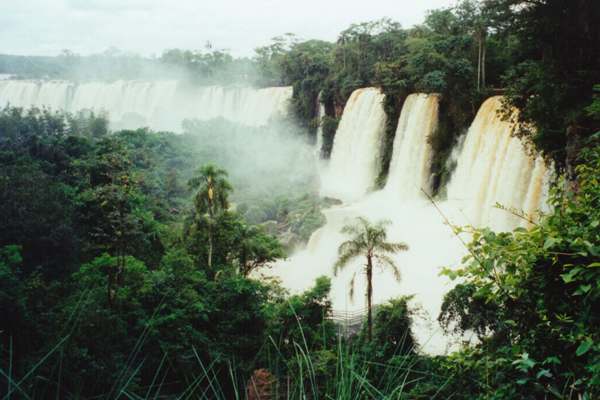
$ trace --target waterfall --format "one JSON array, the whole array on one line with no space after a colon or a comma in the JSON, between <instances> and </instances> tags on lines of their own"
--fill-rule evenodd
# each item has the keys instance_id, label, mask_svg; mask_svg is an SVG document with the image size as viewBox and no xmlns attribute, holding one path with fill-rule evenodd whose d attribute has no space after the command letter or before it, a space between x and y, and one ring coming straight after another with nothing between
<instances>
[{"instance_id":1,"label":"waterfall","mask_svg":"<svg viewBox=\"0 0 600 400\"><path fill-rule=\"evenodd\" d=\"M421 196L421 188L429 193L431 185L430 179L431 147L428 142L429 137L434 133L438 123L439 95L411 94L406 99L403 106L395 135L391 162L386 187L386 191L403 198Z\"/></svg>"},{"instance_id":2,"label":"waterfall","mask_svg":"<svg viewBox=\"0 0 600 400\"><path fill-rule=\"evenodd\" d=\"M384 95L376 88L364 88L354 91L346 103L340 123L335 136L329 164L322 177L322 194L344 200L355 200L366 194L373 186L380 168L381 148L386 118L383 106Z\"/></svg>"},{"instance_id":3,"label":"waterfall","mask_svg":"<svg viewBox=\"0 0 600 400\"><path fill-rule=\"evenodd\" d=\"M528 221L509 212L495 207L496 202L508 209L525 213L531 217L537 209L544 208L550 173L541 157L532 157L527 150L520 139L512 135L517 126L514 120L516 111L507 122L499 113L502 107L502 97L497 96L489 99L484 102L468 132L457 159L457 166L452 176L447 189L448 202L460 210L466 218L465 222L479 227L486 226L496 230L509 230L519 226L528 226Z\"/></svg>"},{"instance_id":4,"label":"waterfall","mask_svg":"<svg viewBox=\"0 0 600 400\"><path fill-rule=\"evenodd\" d=\"M212 86L206 87L188 87L173 81L160 81L146 82L142 81L88 82L79 84L62 81L0 80L0 108L8 104L17 107L47 107L54 110L62 110L73 112L88 110L107 113L114 128L129 128L148 126L155 129L180 130L182 121L186 119L197 119L206 120L216 118L223 118L249 126L264 126L273 118L285 113L287 104L292 94L292 87L275 87L262 89Z\"/></svg>"},{"instance_id":5,"label":"waterfall","mask_svg":"<svg viewBox=\"0 0 600 400\"><path fill-rule=\"evenodd\" d=\"M298 291L311 287L316 277L323 275L333 276L333 266L337 259L338 246L347 239L339 230L360 215L374 222L384 219L392 221L387 231L390 242L406 242L410 250L396 254L392 258L399 267L403 279L396 283L391 273L376 269L373 279L375 305L402 295L414 295L410 306L420 308L414 319L414 332L422 351L433 354L443 353L455 347L456 342L469 339L447 337L437 322L444 294L452 288L452 283L439 275L440 268L457 266L466 251L442 217L440 211L454 223L471 223L481 226L491 225L495 229L511 229L528 222L506 211L493 209L495 202L531 213L545 203L549 172L542 159L530 156L519 139L511 136L516 124L503 121L497 113L501 106L501 98L494 97L484 103L467 134L461 137L451 156L457 165L447 189L448 200L436 200L436 208L420 193L420 189L430 190L431 148L427 139L438 127L439 95L415 94L408 96L403 106L396 133L387 184L383 190L365 194L374 182L382 126L385 119L381 113L381 95L374 89L365 89L354 93L346 106L334 144L332 159L324 174L331 174L322 179L324 193L352 193L350 188L356 184L355 196L342 197L345 203L324 211L327 221L325 226L314 232L305 248L275 266L273 273L279 277L287 288ZM356 311L364 308L366 303L363 296L367 281L360 271L365 261L359 258L350 264L333 279L331 293L333 308L340 311ZM349 284L355 271L355 299L348 297ZM359 175L359 168L366 170L369 174Z\"/></svg>"},{"instance_id":6,"label":"waterfall","mask_svg":"<svg viewBox=\"0 0 600 400\"><path fill-rule=\"evenodd\" d=\"M411 304L422 309L415 321L415 333L424 350L431 353L442 353L448 348L448 340L435 320L440 311L443 294L449 290L447 279L439 276L439 267L458 263L463 255L464 250L427 199L420 194L420 188L429 186L431 150L427 140L437 127L439 95L415 94L408 96L403 106L396 133L387 186L383 190L366 194L367 190L373 186L379 166L377 159L381 156L380 147L385 121L381 104L384 97L374 88L354 92L347 104L334 143L331 162L324 172L323 186L331 184L331 175L347 186L359 185L359 190L343 199L346 203L325 210L326 224L312 235L305 249L295 253L290 259L279 262L272 272L280 277L285 286L295 291L307 289L319 275L333 276L333 266L337 259L337 248L347 238L340 232L342 228L360 215L374 222L384 219L392 221L387 232L390 241L408 243L410 250L392 256L403 277L398 283L389 271L376 268L373 279L375 304L380 304L391 298L414 294ZM360 271L365 261L359 258L352 262L332 280L332 303L335 310L350 311L364 309L366 302L363 295L367 281ZM349 298L349 284L355 271L355 298ZM371 168L368 175L358 176L357 168L366 168ZM351 193L349 188L342 188L342 193ZM331 188L323 187L324 192L331 193ZM341 188L335 187L338 194Z\"/></svg>"},{"instance_id":7,"label":"waterfall","mask_svg":"<svg viewBox=\"0 0 600 400\"><path fill-rule=\"evenodd\" d=\"M320 157L322 151L323 143L323 134L322 119L325 115L325 108L323 104L319 102L319 106L317 118L318 118L319 123L316 134L316 141L315 152L318 158L319 157ZM319 98L320 100L320 96L319 94Z\"/></svg>"}]
</instances>

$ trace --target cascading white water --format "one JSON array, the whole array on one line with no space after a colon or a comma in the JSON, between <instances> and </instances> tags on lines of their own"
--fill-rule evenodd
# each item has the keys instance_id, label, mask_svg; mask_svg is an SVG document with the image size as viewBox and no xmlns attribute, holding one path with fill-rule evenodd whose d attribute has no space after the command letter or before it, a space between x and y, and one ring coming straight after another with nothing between
<instances>
[{"instance_id":1,"label":"cascading white water","mask_svg":"<svg viewBox=\"0 0 600 400\"><path fill-rule=\"evenodd\" d=\"M353 92L347 102L338 128L334 140L333 147L329 163L322 176L322 194L346 201L358 199L368 192L373 186L380 167L382 141L386 118L383 106L384 95L376 88L363 88Z\"/></svg>"},{"instance_id":2,"label":"cascading white water","mask_svg":"<svg viewBox=\"0 0 600 400\"><path fill-rule=\"evenodd\" d=\"M421 196L421 188L429 194L431 184L430 180L431 150L428 139L436 130L438 122L439 95L411 94L405 100L395 134L393 151L385 190L390 193L396 194L404 198L417 196Z\"/></svg>"},{"instance_id":3,"label":"cascading white water","mask_svg":"<svg viewBox=\"0 0 600 400\"><path fill-rule=\"evenodd\" d=\"M180 130L182 121L186 119L197 119L206 120L216 118L223 118L250 126L264 126L273 118L283 113L292 94L292 87L276 87L260 89L210 86L194 88L187 87L174 81L161 81L145 82L141 81L91 82L79 84L63 81L0 80L0 108L8 104L18 107L48 107L52 109L74 112L82 110L90 110L107 113L112 124L117 128L129 128L147 126L155 129Z\"/></svg>"},{"instance_id":4,"label":"cascading white water","mask_svg":"<svg viewBox=\"0 0 600 400\"><path fill-rule=\"evenodd\" d=\"M323 145L323 134L322 119L325 115L325 109L323 105L319 102L319 106L318 113L317 117L319 121L319 125L317 129L315 151L318 157L320 157ZM320 100L320 96L319 94L319 98Z\"/></svg>"},{"instance_id":5,"label":"cascading white water","mask_svg":"<svg viewBox=\"0 0 600 400\"><path fill-rule=\"evenodd\" d=\"M370 181L362 186L363 198L324 211L327 219L327 224L312 235L305 249L297 253L290 259L277 265L274 272L280 277L285 286L295 291L304 290L320 275L333 275L332 268L337 258L337 248L346 239L340 229L360 215L374 222L385 219L392 221L388 231L388 240L396 242L405 242L411 247L409 251L396 254L392 257L400 269L402 277L400 282L396 282L391 271L376 268L373 280L375 305L402 295L415 294L412 304L422 310L415 322L415 332L424 350L433 353L442 353L447 349L448 341L435 321L441 307L442 295L449 289L447 279L439 277L439 267L454 264L463 256L463 249L427 199L420 192L420 188L429 182L431 150L427 140L437 125L439 96L416 94L408 97L403 106L395 139L390 172L386 189L364 196L365 189L374 183L376 172L370 175ZM332 282L332 301L334 309L350 311L363 309L366 304L364 297L366 283L361 271L364 260L358 257L346 267ZM359 119L373 120L374 116L368 115L356 103L345 107L343 119L361 126L374 126L383 130L384 116L376 123L367 124ZM346 185L355 184L354 176L340 169L337 174ZM335 140L333 152L340 151L339 145L349 153L348 146L355 143ZM355 298L349 298L349 284L355 271ZM379 94L375 88L366 91ZM339 135L345 128L340 123ZM328 174L334 164L330 162ZM382 104L379 96L377 104ZM375 117L380 115L377 110Z\"/></svg>"},{"instance_id":6,"label":"cascading white water","mask_svg":"<svg viewBox=\"0 0 600 400\"><path fill-rule=\"evenodd\" d=\"M457 159L457 165L447 189L448 202L455 208L460 209L465 218L464 222L478 227L487 226L497 230L509 230L519 226L528 226L528 221L502 209L495 207L496 203L519 212L523 211L532 218L538 209L544 209L550 173L541 157L534 158L527 151L520 139L512 135L517 125L511 121L505 121L499 113L502 106L502 97L497 96L489 99L484 102L468 132Z\"/></svg>"},{"instance_id":7,"label":"cascading white water","mask_svg":"<svg viewBox=\"0 0 600 400\"><path fill-rule=\"evenodd\" d=\"M450 288L448 281L438 275L441 266L456 266L465 251L437 211L420 192L421 188L429 191L431 151L427 138L436 130L438 115L438 95L413 94L406 99L397 128L387 185L384 190L368 194L374 185L380 166L382 140L386 118L382 105L384 97L376 87L354 91L347 104L334 141L330 162L322 171L322 194L342 199L346 204L326 210L327 224L313 234L306 248L275 267L274 271L288 288L297 291L307 289L319 275L332 275L338 247L346 238L339 232L343 226L360 215L374 221L389 219L392 223L388 230L389 240L407 242L410 250L393 256L402 273L402 281L397 283L389 272L377 271L374 277L374 300L376 304L400 295L415 294L413 304L421 307L424 317L416 320L415 332L423 350L430 353L444 353L449 343L436 322L444 293ZM261 126L282 112L292 94L291 87L262 89L214 87L188 88L173 82L126 82L77 84L61 81L38 82L34 81L0 80L0 107L8 103L18 107L42 106L70 111L89 109L108 112L113 125L133 127L147 125L154 128L177 130L185 118L206 119L221 117L252 126ZM545 203L550 172L541 158L529 156L520 140L511 135L515 125L500 118L501 97L493 97L483 104L458 151L454 155L457 165L447 188L447 199L437 205L453 221L504 230L527 224L525 220L493 207L496 202L531 214ZM333 280L332 301L336 310L355 310L364 308L364 277L358 272L354 299L348 298L348 284L354 272L360 270L363 260L357 259Z\"/></svg>"},{"instance_id":8,"label":"cascading white water","mask_svg":"<svg viewBox=\"0 0 600 400\"><path fill-rule=\"evenodd\" d=\"M393 156L385 189L365 196L358 200L326 210L327 224L313 234L306 248L276 266L275 271L285 286L297 292L312 286L315 278L321 275L332 275L339 245L348 238L341 234L341 228L359 216L375 221L386 219L391 221L388 231L388 239L394 242L401 241L409 244L409 250L395 255L393 259L400 268L402 279L397 283L390 272L376 269L373 281L375 304L403 295L414 295L411 305L419 310L415 318L414 330L422 351L434 354L444 353L453 347L453 342L465 339L447 337L437 322L444 294L453 286L450 281L438 275L442 266L457 266L466 250L445 222L438 209L453 222L464 223L464 217L484 223L495 201L512 200L504 205L534 210L544 203L548 172L542 160L529 158L519 140L509 135L515 124L505 122L496 114L501 105L498 97L485 102L459 149L454 152L458 165L448 188L450 200L437 202L437 208L419 191L430 189L431 148L427 139L437 128L439 95L414 94L407 98L402 110L394 142ZM334 309L350 311L363 309L366 303L361 294L365 292L366 281L360 271L365 261L359 258L346 267L332 282L332 302ZM499 227L514 228L520 224L509 212L499 210L493 221ZM326 173L331 173L331 168L341 168L334 173L349 186L355 181L346 164L331 162ZM343 119L365 126L359 119L373 117L359 114L360 107L355 103L345 108ZM334 151L352 152L350 134L344 133L349 136L334 142ZM348 297L349 283L357 272L354 300ZM459 203L453 197L460 193L464 198ZM374 181L362 184L360 193Z\"/></svg>"}]
</instances>

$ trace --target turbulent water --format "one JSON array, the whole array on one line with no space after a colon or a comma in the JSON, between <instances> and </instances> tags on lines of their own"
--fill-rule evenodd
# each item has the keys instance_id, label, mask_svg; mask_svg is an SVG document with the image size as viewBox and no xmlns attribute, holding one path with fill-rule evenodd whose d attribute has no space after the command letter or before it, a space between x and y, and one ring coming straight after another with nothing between
<instances>
[{"instance_id":1,"label":"turbulent water","mask_svg":"<svg viewBox=\"0 0 600 400\"><path fill-rule=\"evenodd\" d=\"M437 95L413 94L406 99L398 123L387 185L383 190L365 194L372 185L377 172L375 162L371 157L379 157L375 143L380 143L382 127L385 123L385 116L374 104L374 99L366 98L360 103L361 95L372 93L380 105L382 100L375 88L353 93L353 103L346 105L343 118L348 125L340 125L334 144L332 160L324 173L344 181L348 188L340 193L348 193L351 185L358 183L357 197L342 197L346 204L326 210L327 224L313 234L306 248L276 266L275 272L290 289L297 291L310 287L319 275L333 275L332 267L337 258L337 248L346 238L340 232L341 228L359 215L374 221L389 219L388 240L408 243L410 249L393 257L401 272L401 282L395 281L390 271L376 268L373 282L375 304L403 295L414 295L411 303L416 311L414 330L422 350L434 354L444 353L463 338L451 338L444 334L436 319L440 311L443 295L453 286L446 278L438 276L442 266L455 267L465 253L465 249L444 221L445 217L458 224L472 222L479 226L492 222L496 229L511 229L521 224L522 220L505 211L494 210L495 202L531 212L544 203L548 174L542 160L530 158L519 140L509 135L515 124L503 121L497 114L502 100L494 97L484 103L460 147L454 153L457 166L448 189L449 200L437 200L437 209L421 191L430 191L432 150L427 139L437 128L439 99ZM346 267L332 282L332 299L334 310L351 311L364 309L366 302L364 295L366 283L360 272L365 260L357 259ZM356 180L353 160L359 160L361 165L369 166L368 174ZM357 272L353 299L349 297L349 284ZM322 188L324 193L336 193L330 188Z\"/></svg>"},{"instance_id":2,"label":"turbulent water","mask_svg":"<svg viewBox=\"0 0 600 400\"><path fill-rule=\"evenodd\" d=\"M162 81L146 82L142 81L90 82L78 84L62 81L0 80L0 107L8 104L18 107L48 107L55 110L64 110L74 112L82 110L90 110L107 113L114 128L129 128L148 126L154 129L180 130L182 121L186 119L197 119L206 120L220 117L249 126L259 126L267 124L269 120L283 113L292 94L291 87L274 87L261 89L211 86L195 88L180 84L175 81Z\"/></svg>"},{"instance_id":3,"label":"turbulent water","mask_svg":"<svg viewBox=\"0 0 600 400\"><path fill-rule=\"evenodd\" d=\"M347 102L338 128L335 136L329 165L323 172L321 193L326 196L333 197L348 201L358 199L368 192L373 186L380 167L382 141L385 124L385 114L383 108L384 95L377 88L365 88L354 91Z\"/></svg>"},{"instance_id":4,"label":"turbulent water","mask_svg":"<svg viewBox=\"0 0 600 400\"><path fill-rule=\"evenodd\" d=\"M489 99L482 105L467 135L457 158L457 165L447 189L448 200L466 216L465 222L477 226L488 226L497 230L509 230L517 226L527 226L530 219L535 218L536 210L545 208L550 171L540 157L534 158L529 155L521 140L511 135L515 128L515 124L503 120L498 113L502 106L502 98L498 96ZM495 207L496 202L516 212L514 214ZM526 214L525 219L516 215L522 212Z\"/></svg>"},{"instance_id":5,"label":"turbulent water","mask_svg":"<svg viewBox=\"0 0 600 400\"><path fill-rule=\"evenodd\" d=\"M395 135L392 156L388 178L385 190L391 193L397 194L405 198L410 197L421 196L421 188L429 193L431 188L430 172L431 158L431 147L428 143L427 139L437 128L438 121L439 95L412 94L405 100Z\"/></svg>"}]
</instances>

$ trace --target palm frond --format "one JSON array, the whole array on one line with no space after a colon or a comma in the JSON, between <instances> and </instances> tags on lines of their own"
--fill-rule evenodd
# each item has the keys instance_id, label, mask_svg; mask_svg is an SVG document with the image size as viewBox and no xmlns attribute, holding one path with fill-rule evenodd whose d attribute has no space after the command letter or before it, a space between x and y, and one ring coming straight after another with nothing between
<instances>
[{"instance_id":1,"label":"palm frond","mask_svg":"<svg viewBox=\"0 0 600 400\"><path fill-rule=\"evenodd\" d=\"M386 227L390 225L392 221L384 220L371 224L365 217L357 217L355 223L346 225L341 229L341 233L351 235L351 238L340 245L338 249L338 259L334 266L334 276L353 259L362 256L373 256L378 263L383 267L389 268L392 272L396 280L400 281L400 272L393 259L387 255L408 250L408 245L401 242L395 243L386 241L387 235ZM350 291L350 297L353 298L356 272L352 276Z\"/></svg>"},{"instance_id":2,"label":"palm frond","mask_svg":"<svg viewBox=\"0 0 600 400\"><path fill-rule=\"evenodd\" d=\"M334 265L334 275L337 275L338 271L342 269L353 259L361 255L365 249L365 248L362 242L353 240L349 240L341 244L337 251L339 256L337 261Z\"/></svg>"},{"instance_id":3,"label":"palm frond","mask_svg":"<svg viewBox=\"0 0 600 400\"><path fill-rule=\"evenodd\" d=\"M406 251L410 248L409 247L406 243L400 242L395 243L389 242L378 242L375 247L378 250L380 250L387 253L394 253L402 251Z\"/></svg>"},{"instance_id":4,"label":"palm frond","mask_svg":"<svg viewBox=\"0 0 600 400\"><path fill-rule=\"evenodd\" d=\"M358 222L359 223L349 224L345 225L341 230L340 232L344 234L352 236L356 236L361 235L364 231L364 218L360 217L357 218Z\"/></svg>"},{"instance_id":5,"label":"palm frond","mask_svg":"<svg viewBox=\"0 0 600 400\"><path fill-rule=\"evenodd\" d=\"M377 222L374 226L374 227L378 229L383 230L392 224L391 220L385 219L387 220L381 220Z\"/></svg>"},{"instance_id":6,"label":"palm frond","mask_svg":"<svg viewBox=\"0 0 600 400\"><path fill-rule=\"evenodd\" d=\"M399 268L391 257L386 255L376 255L375 257L376 261L380 264L382 268L386 268L385 267L389 268L392 272L396 281L400 281L401 280L401 276Z\"/></svg>"}]
</instances>

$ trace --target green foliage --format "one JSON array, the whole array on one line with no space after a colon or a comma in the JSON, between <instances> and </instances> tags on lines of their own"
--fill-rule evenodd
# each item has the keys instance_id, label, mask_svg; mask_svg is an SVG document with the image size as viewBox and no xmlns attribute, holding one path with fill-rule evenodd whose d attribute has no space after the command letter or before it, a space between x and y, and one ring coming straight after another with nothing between
<instances>
[{"instance_id":1,"label":"green foliage","mask_svg":"<svg viewBox=\"0 0 600 400\"><path fill-rule=\"evenodd\" d=\"M600 85L594 85L594 95L592 103L585 109L586 113L591 117L597 120L600 119Z\"/></svg>"},{"instance_id":2,"label":"green foliage","mask_svg":"<svg viewBox=\"0 0 600 400\"><path fill-rule=\"evenodd\" d=\"M286 54L294 44L298 42L297 37L291 33L287 33L280 36L274 37L269 45L261 47L255 49L256 56L255 57L258 67L261 73L261 80L264 85L279 85L283 80L281 63Z\"/></svg>"},{"instance_id":3,"label":"green foliage","mask_svg":"<svg viewBox=\"0 0 600 400\"><path fill-rule=\"evenodd\" d=\"M297 353L296 344L311 351L328 349L335 344L336 336L335 327L330 319L331 305L329 294L331 287L331 280L326 277L319 277L316 281L314 287L299 295L294 295L287 298L283 298L273 305L269 325L269 333L276 347L277 352L283 355L283 360L292 361L293 357Z\"/></svg>"},{"instance_id":4,"label":"green foliage","mask_svg":"<svg viewBox=\"0 0 600 400\"><path fill-rule=\"evenodd\" d=\"M147 57L113 48L108 49L101 53L86 55L77 54L69 50L65 50L57 56L28 56L0 55L0 73L9 74L21 79L65 79L79 81L101 80L105 81L145 79L182 79L190 83L207 85L214 84L243 84L254 83L257 79L257 64L248 58L235 58L226 50L214 48L209 42L205 48L197 50L167 49L158 57Z\"/></svg>"},{"instance_id":5,"label":"green foliage","mask_svg":"<svg viewBox=\"0 0 600 400\"><path fill-rule=\"evenodd\" d=\"M384 110L387 116L386 121L383 145L382 144L383 152L381 158L381 170L376 181L376 186L380 188L384 187L386 182L392 157L394 140L402 106L406 98L406 96L402 90L400 95L392 86L384 86L385 99L384 102Z\"/></svg>"},{"instance_id":6,"label":"green foliage","mask_svg":"<svg viewBox=\"0 0 600 400\"><path fill-rule=\"evenodd\" d=\"M212 264L217 270L230 267L246 276L256 269L267 265L284 254L282 246L275 237L265 232L263 228L249 225L241 216L233 212L224 212L210 220L204 218L185 225L184 236L188 249L193 255L198 268L211 267L208 263L209 248L212 240Z\"/></svg>"},{"instance_id":7,"label":"green foliage","mask_svg":"<svg viewBox=\"0 0 600 400\"><path fill-rule=\"evenodd\" d=\"M249 279L255 269L266 267L325 223L321 208L331 203L316 198L314 177L298 149L305 145L291 127L276 122L276 129L245 128L223 121L186 121L183 136L140 129L109 134L107 118L89 113L73 114L5 107L0 113L0 381L6 398L241 398L252 370L267 367L275 375L277 393L292 398L368 399L431 398L480 399L595 398L600 395L600 344L598 311L600 307L600 149L597 145L600 109L598 90L599 8L594 0L558 1L466 0L449 9L431 11L422 25L406 30L389 19L354 24L340 34L335 44L313 40L302 42L289 33L258 49L254 60L236 59L209 44L203 51L168 50L158 59L149 60L113 49L103 54L82 57L67 51L56 58L0 56L0 70L26 77L116 78L181 77L198 84L231 83L286 84L295 87L291 107L302 129L313 135L320 123L324 138L321 156L329 157L342 109L353 89L379 85L385 94L386 130L379 185L384 186L398 117L405 97L415 91L441 94L439 129L429 139L433 152L432 170L436 192L450 174L447 157L484 97L496 92L507 96L507 105L520 108L521 130L516 134L528 139L561 167L566 163L571 184L558 183L552 195L552 211L528 230L498 233L485 229L470 229L469 255L458 269L445 272L460 282L444 299L439 320L449 333L476 335L479 341L447 356L430 357L417 354L407 297L378 306L359 337L342 337L332 319L329 278L319 278L314 288L290 297L274 282ZM358 256L367 258L367 280L377 261L397 272L389 254L407 247L386 242L385 227L364 222L344 231L354 236L340 247L339 269ZM257 156L267 149L271 158L266 165ZM317 120L319 100L327 114ZM285 188L286 197L273 196ZM369 307L373 289L369 284Z\"/></svg>"},{"instance_id":8,"label":"green foliage","mask_svg":"<svg viewBox=\"0 0 600 400\"><path fill-rule=\"evenodd\" d=\"M229 207L228 197L233 188L227 180L227 171L210 164L201 167L198 171L198 175L191 179L188 183L191 190L197 190L194 200L195 211L197 216L208 214L213 216L228 209Z\"/></svg>"},{"instance_id":9,"label":"green foliage","mask_svg":"<svg viewBox=\"0 0 600 400\"><path fill-rule=\"evenodd\" d=\"M276 66L285 82L294 86L294 113L303 126L312 132L317 126L314 120L318 109L316 100L320 92L326 115L321 122L324 134L322 156L327 158L330 154L338 118L345 103L354 89L367 86L380 86L387 97L384 106L387 117L382 168L376 184L384 186L391 158L392 145L402 104L407 95L413 92L440 93L443 99L442 116L445 122L432 140L434 151L432 172L436 178L436 190L447 174L444 170L451 146L471 121L482 95L486 94L486 82L498 83L501 75L510 64L512 54L507 49L512 37L492 33L496 22L485 8L471 1L463 1L453 8L430 11L423 25L408 30L402 29L399 24L388 19L354 24L340 34L335 44L311 41L282 45L278 42L268 65ZM491 54L487 56L488 41Z\"/></svg>"},{"instance_id":10,"label":"green foliage","mask_svg":"<svg viewBox=\"0 0 600 400\"><path fill-rule=\"evenodd\" d=\"M532 142L538 149L543 151L559 165L575 161L576 156L571 155L565 148L569 142L588 137L598 131L598 122L587 116L583 109L592 101L592 87L600 81L598 62L600 51L595 44L600 40L600 28L597 22L600 18L600 9L594 0L578 0L576 5L558 1L529 2L506 0L490 1L490 7L495 8L515 33L519 44L513 67L508 70L504 79L510 104L520 110L519 119L527 124L534 125L536 129L525 129L518 133Z\"/></svg>"},{"instance_id":11,"label":"green foliage","mask_svg":"<svg viewBox=\"0 0 600 400\"><path fill-rule=\"evenodd\" d=\"M333 148L333 144L336 131L339 124L339 118L331 117L326 115L321 118L321 126L323 137L323 142L321 152L321 158L329 158L330 155Z\"/></svg>"},{"instance_id":12,"label":"green foliage","mask_svg":"<svg viewBox=\"0 0 600 400\"><path fill-rule=\"evenodd\" d=\"M339 258L334 267L334 274L348 265L347 264L355 258L365 256L368 260L369 265L372 260L384 267L388 267L393 271L395 276L399 278L399 272L393 261L388 254L392 254L401 251L405 251L409 248L403 243L392 243L386 241L387 236L386 227L391 223L388 221L381 221L375 224L371 224L366 218L359 217L356 224L346 225L341 232L346 235L350 235L351 239L342 243L338 250L339 254Z\"/></svg>"},{"instance_id":13,"label":"green foliage","mask_svg":"<svg viewBox=\"0 0 600 400\"><path fill-rule=\"evenodd\" d=\"M297 246L308 241L313 232L325 224L325 217L320 209L331 205L333 201L318 198L315 193L297 196L279 196L273 199L267 198L257 199L250 205L244 203L238 207L238 211L244 216L249 223L262 225L267 232L278 237L286 249L291 251Z\"/></svg>"},{"instance_id":14,"label":"green foliage","mask_svg":"<svg viewBox=\"0 0 600 400\"><path fill-rule=\"evenodd\" d=\"M461 269L446 272L453 277L459 277L466 283L458 286L446 297L442 321L456 320L458 330L475 330L483 342L481 347L494 357L509 357L507 368L517 368L510 376L517 377L519 385L517 392L524 396L539 396L568 391L592 398L598 395L600 380L598 367L599 353L596 344L599 339L597 330L598 318L596 310L600 307L600 278L597 259L600 255L599 173L600 169L600 147L583 151L581 163L577 168L578 187L576 192L566 192L557 185L552 196L553 213L545 217L530 230L519 229L510 233L495 233L486 229L472 231L473 240L469 246L470 255ZM513 381L500 376L489 384L502 390L513 385Z\"/></svg>"},{"instance_id":15,"label":"green foliage","mask_svg":"<svg viewBox=\"0 0 600 400\"><path fill-rule=\"evenodd\" d=\"M3 333L1 344L2 348L7 348L11 347L11 340L8 336L16 336L20 333L24 333L30 328L28 319L30 318L25 301L26 297L24 293L26 289L25 285L20 281L22 259L20 246L10 245L0 248L0 311L3 317L0 323L0 329ZM19 339L15 339L17 342L15 347L20 347ZM2 368L6 367L2 362Z\"/></svg>"},{"instance_id":16,"label":"green foliage","mask_svg":"<svg viewBox=\"0 0 600 400\"><path fill-rule=\"evenodd\" d=\"M408 303L411 299L411 296L393 299L386 303L376 306L373 321L373 336L371 341L366 340L366 330L363 330L361 339L365 341L363 351L370 356L372 360L379 360L382 362L387 362L395 357L415 353L417 349L416 341L412 332L412 319L413 313L409 308Z\"/></svg>"},{"instance_id":17,"label":"green foliage","mask_svg":"<svg viewBox=\"0 0 600 400\"><path fill-rule=\"evenodd\" d=\"M185 78L195 84L209 85L210 84L221 84L250 83L256 76L256 66L252 61L246 58L235 58L229 54L228 50L214 49L210 43L207 43L205 50L194 50L170 49L163 52L161 56L155 61L145 62L155 69L155 74L171 77L173 75Z\"/></svg>"},{"instance_id":18,"label":"green foliage","mask_svg":"<svg viewBox=\"0 0 600 400\"><path fill-rule=\"evenodd\" d=\"M202 251L206 248L206 226L200 226L199 251L187 252L183 228L185 211L193 202L172 168L181 167L182 176L191 176L192 166L181 161L187 157L185 138L143 130L119 132L111 135L98 134L91 119L78 121L77 130L70 130L69 115L7 108L0 113L0 176L3 228L0 234L0 306L4 318L0 327L0 369L23 381L8 388L26 393L52 393L58 397L112 396L125 390L141 396L154 379L170 382L165 388L152 387L151 392L172 394L205 389L208 383L200 381L188 388L189 381L201 375L208 364L219 374L230 364L247 377L266 338L267 323L265 313L274 287L246 278L249 273L283 255L281 244L261 227L248 224L239 214L229 210L228 195L231 190L216 167L202 169L203 180L196 182L198 213L214 215L210 223L218 244L216 270L207 270ZM214 202L204 201L212 189Z\"/></svg>"},{"instance_id":19,"label":"green foliage","mask_svg":"<svg viewBox=\"0 0 600 400\"><path fill-rule=\"evenodd\" d=\"M441 309L441 313L438 319L447 332L451 332L462 334L470 330L474 332L480 337L486 337L490 329L495 329L499 322L496 317L498 311L497 306L493 303L487 303L485 297L478 292L476 284L459 284L445 296Z\"/></svg>"},{"instance_id":20,"label":"green foliage","mask_svg":"<svg viewBox=\"0 0 600 400\"><path fill-rule=\"evenodd\" d=\"M329 58L333 45L327 42L312 40L293 44L288 52L283 56L279 62L284 80L292 84L294 88L292 103L293 114L301 125L308 129L311 137L315 135L319 123L318 118L318 111L319 107L318 100L323 81L328 77L330 65Z\"/></svg>"}]
</instances>

